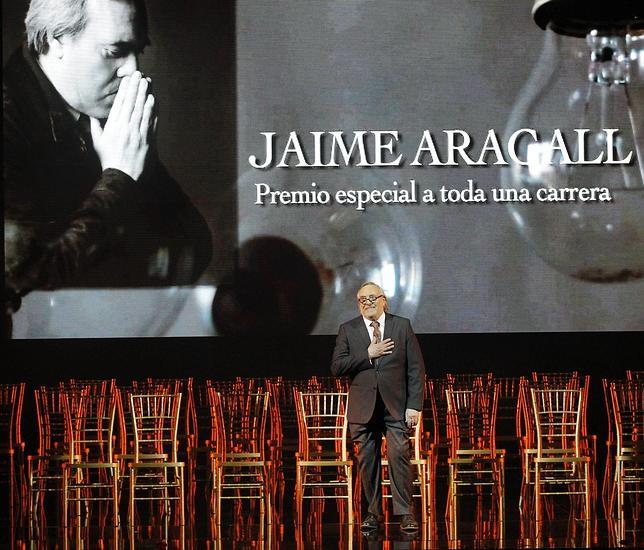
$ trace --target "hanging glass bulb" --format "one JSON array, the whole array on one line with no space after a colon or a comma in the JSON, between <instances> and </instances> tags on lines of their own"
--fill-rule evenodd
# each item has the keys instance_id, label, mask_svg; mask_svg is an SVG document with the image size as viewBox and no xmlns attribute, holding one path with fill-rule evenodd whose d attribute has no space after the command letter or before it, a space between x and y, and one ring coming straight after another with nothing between
<instances>
[{"instance_id":1,"label":"hanging glass bulb","mask_svg":"<svg viewBox=\"0 0 644 550\"><path fill-rule=\"evenodd\" d=\"M516 147L518 158L527 162L502 169L502 185L510 189L529 189L533 198L538 189L587 188L609 188L612 202L553 202L508 203L511 215L521 233L543 259L559 271L582 280L596 282L629 281L644 278L644 25L641 17L644 6L637 7L638 2L620 2L601 6L576 0L536 0L533 11L537 23L545 29L544 46L533 72L515 104L506 129L506 142L515 131L523 128L536 130L539 140L522 139ZM606 158L610 154L617 160L625 160L632 152L630 163L563 164L561 151L551 146L554 129L559 129L566 138L572 160ZM579 138L581 129L588 130Z\"/></svg>"}]
</instances>

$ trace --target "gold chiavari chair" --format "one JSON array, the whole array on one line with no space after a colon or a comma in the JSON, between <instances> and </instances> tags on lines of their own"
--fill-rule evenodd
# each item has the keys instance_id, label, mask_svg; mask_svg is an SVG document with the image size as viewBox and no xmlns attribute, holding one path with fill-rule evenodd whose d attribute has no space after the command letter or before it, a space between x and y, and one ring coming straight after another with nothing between
<instances>
[{"instance_id":1,"label":"gold chiavari chair","mask_svg":"<svg viewBox=\"0 0 644 550\"><path fill-rule=\"evenodd\" d=\"M63 482L62 463L70 461L70 455L69 436L71 428L66 421L64 409L64 398L66 394L57 387L53 388L42 386L34 390L39 438L38 448L36 454L27 456L28 469L27 488L30 535L34 528L44 527L47 523L44 503L46 495L57 494L62 497L62 486ZM62 506L57 509L62 510Z\"/></svg>"},{"instance_id":2,"label":"gold chiavari chair","mask_svg":"<svg viewBox=\"0 0 644 550\"><path fill-rule=\"evenodd\" d=\"M507 460L509 456L516 456L520 461L520 449L519 441L521 430L519 426L518 414L520 406L519 402L520 386L522 377L496 377L493 382L498 384L498 398L496 422L496 442L497 446L506 449L506 468L508 467Z\"/></svg>"},{"instance_id":3,"label":"gold chiavari chair","mask_svg":"<svg viewBox=\"0 0 644 550\"><path fill-rule=\"evenodd\" d=\"M222 523L222 500L233 500L240 504L245 500L249 500L252 507L254 502L259 501L260 507L260 536L263 536L265 524L272 524L270 467L266 455L265 429L268 414L269 394L263 391L251 393L219 392L212 386L208 391L212 406L220 419L222 449L221 453L213 453L212 464L214 486L212 502L212 512L218 526Z\"/></svg>"},{"instance_id":4,"label":"gold chiavari chair","mask_svg":"<svg viewBox=\"0 0 644 550\"><path fill-rule=\"evenodd\" d=\"M294 458L299 449L299 428L297 412L297 401L295 397L295 389L302 391L307 391L307 380L302 380L284 379L279 386L279 396L280 420L283 432L282 439L282 453L283 461L280 475L283 476L284 483L289 485L295 482L295 463Z\"/></svg>"},{"instance_id":5,"label":"gold chiavari chair","mask_svg":"<svg viewBox=\"0 0 644 550\"><path fill-rule=\"evenodd\" d=\"M326 392L303 392L296 389L294 391L297 406L299 431L299 448L296 458L295 508L297 525L301 527L303 523L303 500L314 500L337 499L340 518L344 516L343 509L346 504L346 516L348 524L353 524L353 501L352 460L348 457L347 440L348 421L346 416L348 397L348 393Z\"/></svg>"},{"instance_id":6,"label":"gold chiavari chair","mask_svg":"<svg viewBox=\"0 0 644 550\"><path fill-rule=\"evenodd\" d=\"M540 540L543 525L542 500L544 496L569 495L574 505L579 497L583 497L584 506L582 510L582 517L586 522L586 531L589 542L591 513L591 493L590 457L582 453L581 432L582 409L584 396L582 389L542 388L531 387L530 391L534 414L536 433L537 453L534 459L535 471L534 483L535 495L535 512L537 539Z\"/></svg>"},{"instance_id":7,"label":"gold chiavari chair","mask_svg":"<svg viewBox=\"0 0 644 550\"><path fill-rule=\"evenodd\" d=\"M450 541L456 541L458 537L459 498L470 494L462 492L472 487L477 498L477 506L486 486L490 490L489 494L492 498L491 514L496 514L497 521L490 521L489 526L498 526L498 530L482 535L488 538L495 538L503 545L505 529L505 493L504 450L496 448L495 432L498 394L498 385L485 383L479 378L470 389L455 389L451 386L446 389L448 410L447 417L450 445L450 456L448 460L449 474L449 490L446 514L450 529L449 533ZM484 522L478 505L476 527L482 528Z\"/></svg>"},{"instance_id":8,"label":"gold chiavari chair","mask_svg":"<svg viewBox=\"0 0 644 550\"><path fill-rule=\"evenodd\" d=\"M147 378L143 380L132 380L129 385L121 385L117 387L116 432L115 456L120 466L120 481L121 485L129 481L129 472L126 465L134 459L135 451L135 436L132 423L131 396L135 394L142 395L156 395L165 394L172 395L183 394L184 380L176 378ZM177 438L179 442L179 427ZM184 410L181 406L180 414ZM178 424L181 426L181 417Z\"/></svg>"},{"instance_id":9,"label":"gold chiavari chair","mask_svg":"<svg viewBox=\"0 0 644 550\"><path fill-rule=\"evenodd\" d=\"M180 540L183 540L185 520L184 511L184 469L185 463L178 460L178 429L181 394L159 393L155 394L130 394L130 403L134 440L134 461L129 464L129 523L131 541L135 538L135 507L137 501L157 502L161 508L161 513L164 520L165 537L168 541L169 520L172 514L172 503L174 503L175 522L180 528Z\"/></svg>"},{"instance_id":10,"label":"gold chiavari chair","mask_svg":"<svg viewBox=\"0 0 644 550\"><path fill-rule=\"evenodd\" d=\"M134 459L134 437L132 424L131 403L130 397L135 391L131 385L129 386L117 386L115 390L116 412L116 421L114 441L114 458L119 464L119 500L122 493L127 495L129 491L124 492L123 486L129 478L129 473L126 465Z\"/></svg>"},{"instance_id":11,"label":"gold chiavari chair","mask_svg":"<svg viewBox=\"0 0 644 550\"><path fill-rule=\"evenodd\" d=\"M530 493L535 483L535 467L534 460L537 454L537 431L531 395L531 389L556 389L580 390L581 399L580 408L580 453L591 458L589 469L593 473L594 458L596 454L596 437L589 438L586 429L586 410L589 386L589 376L581 377L577 371L569 372L532 372L532 381L522 380L520 384L519 395L519 408L520 414L517 418L517 427L519 431L520 439L523 473L521 490L520 507L521 513L528 517L532 514L531 507L535 501L534 494ZM591 474L591 492L595 495L594 482L594 476Z\"/></svg>"},{"instance_id":12,"label":"gold chiavari chair","mask_svg":"<svg viewBox=\"0 0 644 550\"><path fill-rule=\"evenodd\" d=\"M531 490L534 486L534 457L536 454L536 429L530 391L530 381L522 377L519 386L519 392L517 416L517 433L519 440L521 459L522 478L519 502L519 510L521 515L526 518L530 516L530 511L533 501Z\"/></svg>"},{"instance_id":13,"label":"gold chiavari chair","mask_svg":"<svg viewBox=\"0 0 644 550\"><path fill-rule=\"evenodd\" d=\"M264 388L269 394L268 436L267 441L268 448L269 476L271 484L271 500L275 517L280 518L283 513L284 492L285 486L283 453L284 455L284 427L282 421L282 415L280 395L282 388L283 381L281 377L276 379L268 379L264 380Z\"/></svg>"},{"instance_id":14,"label":"gold chiavari chair","mask_svg":"<svg viewBox=\"0 0 644 550\"><path fill-rule=\"evenodd\" d=\"M19 517L24 512L23 505L25 501L23 476L24 458L24 445L21 432L21 421L23 406L25 386L25 382L14 384L0 384L0 483L8 485L9 505L10 518L13 523L14 513L19 512Z\"/></svg>"},{"instance_id":15,"label":"gold chiavari chair","mask_svg":"<svg viewBox=\"0 0 644 550\"><path fill-rule=\"evenodd\" d=\"M613 514L615 486L614 482L615 466L615 448L616 444L615 433L615 416L610 387L611 382L618 382L618 380L613 380L602 378L602 387L607 416L607 437L605 442L606 446L606 458L601 491L602 503L606 519L612 518Z\"/></svg>"},{"instance_id":16,"label":"gold chiavari chair","mask_svg":"<svg viewBox=\"0 0 644 550\"><path fill-rule=\"evenodd\" d=\"M580 375L577 370L572 372L544 373L537 373L537 383L541 384L544 388L561 388L566 387L570 389L581 389L580 436L581 453L586 456L590 457L589 469L590 475L591 505L595 504L597 496L597 486L595 472L597 457L596 435L587 433L587 409L590 384L590 375ZM597 517L593 515L591 509L591 517Z\"/></svg>"},{"instance_id":17,"label":"gold chiavari chair","mask_svg":"<svg viewBox=\"0 0 644 550\"><path fill-rule=\"evenodd\" d=\"M440 448L449 448L449 436L447 426L447 410L448 410L446 390L450 385L447 379L426 379L427 389L426 393L430 398L432 421L432 429L430 430L432 435L432 449L437 458L436 451Z\"/></svg>"},{"instance_id":18,"label":"gold chiavari chair","mask_svg":"<svg viewBox=\"0 0 644 550\"><path fill-rule=\"evenodd\" d=\"M611 382L610 390L615 420L616 444L615 471L615 488L617 499L617 521L620 540L624 540L626 533L626 516L625 512L626 500L630 499L634 522L639 519L640 507L640 495L644 494L644 381L631 379L625 382Z\"/></svg>"},{"instance_id":19,"label":"gold chiavari chair","mask_svg":"<svg viewBox=\"0 0 644 550\"><path fill-rule=\"evenodd\" d=\"M203 486L206 502L210 503L213 488L212 455L222 455L221 419L217 409L212 405L209 393L212 384L210 380L206 380L204 384L189 385L190 398L189 415L190 419L187 474L188 478L188 501L190 514L194 515L197 489L199 485Z\"/></svg>"},{"instance_id":20,"label":"gold chiavari chair","mask_svg":"<svg viewBox=\"0 0 644 550\"><path fill-rule=\"evenodd\" d=\"M429 453L424 451L422 421L422 412L421 417L415 427L410 438L411 450L410 464L414 474L412 482L412 497L420 500L420 518L422 523L426 523L432 520L434 512L431 504L431 494L430 465L431 457ZM387 439L383 438L381 450L381 454L383 497L385 499L391 498L390 488L389 469L386 440Z\"/></svg>"},{"instance_id":21,"label":"gold chiavari chair","mask_svg":"<svg viewBox=\"0 0 644 550\"><path fill-rule=\"evenodd\" d=\"M640 381L644 381L644 370L627 370L626 372L626 376L628 380Z\"/></svg>"},{"instance_id":22,"label":"gold chiavari chair","mask_svg":"<svg viewBox=\"0 0 644 550\"><path fill-rule=\"evenodd\" d=\"M148 377L144 380L131 382L135 392L141 394L158 394L162 393L177 394L181 393L183 397L181 403L179 414L178 435L177 433L178 445L178 449L177 456L180 461L187 461L187 457L189 441L189 414L188 409L190 406L190 396L188 387L193 383L192 378L170 378Z\"/></svg>"},{"instance_id":23,"label":"gold chiavari chair","mask_svg":"<svg viewBox=\"0 0 644 550\"><path fill-rule=\"evenodd\" d=\"M113 435L116 406L116 392L94 393L89 386L82 389L76 410L72 410L72 399L65 393L63 400L66 422L71 429L69 443L71 450L69 462L63 463L63 527L67 528L70 508L73 512L76 529L76 547L81 548L81 504L85 503L85 526L90 529L90 504L96 502L108 505L99 511L99 527L106 526L107 506L111 507L112 517L110 524L115 530L114 544L116 544L116 529L119 524L118 478L119 474L118 463L114 460L113 445Z\"/></svg>"}]
</instances>

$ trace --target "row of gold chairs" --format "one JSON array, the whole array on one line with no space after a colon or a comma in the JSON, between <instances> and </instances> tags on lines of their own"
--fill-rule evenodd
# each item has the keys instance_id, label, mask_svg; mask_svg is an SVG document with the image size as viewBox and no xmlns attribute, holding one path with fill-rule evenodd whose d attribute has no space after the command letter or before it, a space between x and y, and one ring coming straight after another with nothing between
<instances>
[{"instance_id":1,"label":"row of gold chairs","mask_svg":"<svg viewBox=\"0 0 644 550\"><path fill-rule=\"evenodd\" d=\"M446 447L449 484L448 502L446 513L451 538L457 537L458 503L460 493L477 496L477 503L484 492L493 498L490 513L498 518L498 522L485 521L478 515L476 525L495 525L495 531L480 535L503 540L505 513L505 470L507 458L520 463L522 475L520 510L524 517L536 517L535 532L524 535L540 537L544 519L554 517L553 496L566 495L572 500L571 514L576 513L578 503L583 502L581 520L590 521L595 488L593 471L596 452L593 436L589 436L586 429L586 413L589 377L579 377L578 373L535 373L530 378L494 378L493 373L449 375L444 379L428 380L429 403L433 424L428 431L434 436L429 448L433 455L431 480L437 480L440 454Z\"/></svg>"},{"instance_id":2,"label":"row of gold chairs","mask_svg":"<svg viewBox=\"0 0 644 550\"><path fill-rule=\"evenodd\" d=\"M222 521L222 502L232 501L235 514L246 504L252 513L258 506L261 526L268 525L283 517L286 481L291 471L294 483L294 513L298 524L322 515L325 500L337 499L339 515L351 524L360 514L360 482L353 466L354 451L347 432L346 413L348 380L313 376L305 380L241 379L196 384L190 379L149 379L118 388L114 380L69 380L53 388L39 388L34 391L39 433L38 450L27 456L27 477L22 481L14 460L25 455L20 426L25 384L1 386L0 427L8 433L1 451L6 458L12 508L28 515L30 527L47 524L45 501L61 495L60 526L88 524L95 513L111 519L103 523L117 529L122 495L127 495L127 518L133 537L135 525L158 522L168 529L168 522L182 530L186 523L185 508L194 513L198 487L203 487L215 525ZM423 520L436 512L436 483L443 470L448 480L446 515L451 539L458 536L459 503L464 498L491 496L490 515L498 518L489 537L504 539L506 465L515 459L522 471L521 513L536 518L537 537L544 519L554 518L553 497L568 495L572 517L587 522L593 516L596 488L594 473L597 453L594 436L586 432L589 377L570 373L533 373L531 378L497 378L490 374L451 374L442 379L428 379L423 419L411 437L415 492ZM642 436L644 432L641 373L629 370L627 380L603 381L609 422L608 453L601 494L607 516L623 520L629 505L634 519L639 511L643 466ZM386 445L383 441L383 496L388 497ZM91 502L97 501L98 512L92 512ZM304 514L304 504L310 505L310 514Z\"/></svg>"},{"instance_id":3,"label":"row of gold chairs","mask_svg":"<svg viewBox=\"0 0 644 550\"><path fill-rule=\"evenodd\" d=\"M167 532L171 502L177 503L176 525L184 526L183 462L178 460L178 424L181 394L171 393L170 387L149 387L155 393L136 393L116 388L115 380L101 382L73 383L55 388L41 387L34 390L39 432L39 446L36 453L28 456L26 499L31 537L39 537L38 529L47 525L46 500L50 494L60 495L60 517L54 520L65 528L75 524L79 537L81 525L89 526L92 512L99 515L98 525L109 525L116 530L119 526L119 511L121 495L128 494L127 506L128 522L132 537L140 512L136 504L141 501L158 504L158 508L150 508L150 518L162 518ZM127 427L115 430L117 415L120 420L117 425ZM98 511L93 511L90 505L97 502ZM130 421L122 420L126 410Z\"/></svg>"}]
</instances>

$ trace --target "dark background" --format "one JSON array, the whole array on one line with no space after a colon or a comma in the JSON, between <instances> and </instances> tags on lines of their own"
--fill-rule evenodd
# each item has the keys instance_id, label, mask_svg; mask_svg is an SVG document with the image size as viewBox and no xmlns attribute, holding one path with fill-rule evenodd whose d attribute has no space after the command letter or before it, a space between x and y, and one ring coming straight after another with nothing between
<instances>
[{"instance_id":1,"label":"dark background","mask_svg":"<svg viewBox=\"0 0 644 550\"><path fill-rule=\"evenodd\" d=\"M235 40L235 10L233 1L204 2L200 0L155 0L147 3L151 44L140 59L141 69L153 79L155 94L160 110L158 135L160 158L207 221L212 232L214 249L212 261L199 282L206 284L215 283L231 269L237 240L237 170ZM3 65L25 38L24 20L29 0L12 0L2 4L3 33Z\"/></svg>"}]
</instances>

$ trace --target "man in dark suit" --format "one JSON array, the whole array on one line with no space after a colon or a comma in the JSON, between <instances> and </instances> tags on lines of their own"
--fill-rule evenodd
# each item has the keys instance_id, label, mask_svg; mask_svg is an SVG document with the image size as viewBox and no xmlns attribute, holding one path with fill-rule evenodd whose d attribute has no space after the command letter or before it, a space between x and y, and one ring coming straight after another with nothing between
<instances>
[{"instance_id":1,"label":"man in dark suit","mask_svg":"<svg viewBox=\"0 0 644 550\"><path fill-rule=\"evenodd\" d=\"M411 531L418 530L418 524L412 512L412 502L409 435L409 430L418 423L423 402L425 369L421 351L409 320L387 313L387 301L381 288L376 283L366 282L359 288L357 295L358 305L361 315L341 325L337 336L331 369L335 376L349 376L351 381L347 416L353 441L359 444L358 459L364 494L368 503L368 513L362 524L363 529L375 529L382 518L381 467L381 451L382 435L386 436L394 514L401 516L400 524L402 529Z\"/></svg>"}]
</instances>

